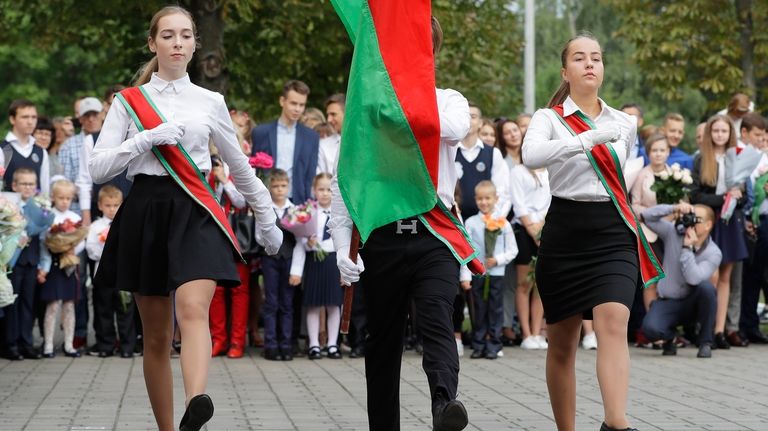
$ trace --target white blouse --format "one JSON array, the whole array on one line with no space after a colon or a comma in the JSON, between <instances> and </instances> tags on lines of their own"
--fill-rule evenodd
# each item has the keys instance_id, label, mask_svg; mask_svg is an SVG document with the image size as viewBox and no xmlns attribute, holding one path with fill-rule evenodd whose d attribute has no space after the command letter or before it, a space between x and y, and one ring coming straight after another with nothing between
<instances>
[{"instance_id":1,"label":"white blouse","mask_svg":"<svg viewBox=\"0 0 768 431\"><path fill-rule=\"evenodd\" d=\"M524 216L528 216L531 222L536 223L543 221L545 217L551 201L548 171L543 170L531 172L524 165L517 165L511 170L510 181L511 198L514 210L514 217L513 222L521 224L520 217Z\"/></svg>"},{"instance_id":2,"label":"white blouse","mask_svg":"<svg viewBox=\"0 0 768 431\"><path fill-rule=\"evenodd\" d=\"M526 133L522 149L523 163L528 167L534 169L546 167L549 175L551 194L556 197L578 201L608 201L610 197L594 171L584 151L579 138L571 133L551 109L539 109L533 116ZM622 167L625 165L631 146L635 141L637 132L636 117L624 113L610 107L600 99L601 113L593 121L599 129L612 125L618 127L620 134L618 141L610 143L618 156ZM565 117L581 110L569 96L563 104Z\"/></svg>"},{"instance_id":3,"label":"white blouse","mask_svg":"<svg viewBox=\"0 0 768 431\"><path fill-rule=\"evenodd\" d=\"M271 208L271 200L269 192L253 171L237 140L229 113L222 95L192 84L188 76L172 81L166 81L153 74L151 81L143 86L158 109L168 121L182 122L185 131L181 142L198 168L205 174L211 170L211 159L208 147L209 140L213 141L223 161L229 166L233 181L253 210L258 224L275 224L275 215ZM88 163L92 179L96 183L103 183L115 177L128 166L128 179L140 174L163 176L168 174L151 151L139 152L132 138L139 131L122 103L113 103Z\"/></svg>"}]
</instances>

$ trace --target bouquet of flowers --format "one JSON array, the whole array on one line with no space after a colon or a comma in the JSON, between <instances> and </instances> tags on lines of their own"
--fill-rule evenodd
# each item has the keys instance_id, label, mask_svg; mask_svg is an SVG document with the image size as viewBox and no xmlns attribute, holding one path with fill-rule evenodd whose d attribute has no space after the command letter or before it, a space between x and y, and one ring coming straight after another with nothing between
<instances>
[{"instance_id":1,"label":"bouquet of flowers","mask_svg":"<svg viewBox=\"0 0 768 431\"><path fill-rule=\"evenodd\" d=\"M12 285L6 274L8 264L14 255L24 232L26 221L18 206L4 196L0 195L0 308L13 304L17 295L14 294Z\"/></svg>"},{"instance_id":2,"label":"bouquet of flowers","mask_svg":"<svg viewBox=\"0 0 768 431\"><path fill-rule=\"evenodd\" d=\"M495 248L497 240L501 233L506 221L504 217L494 218L490 214L486 215L482 215L481 217L485 225L484 238L485 247L484 250L486 258L491 257L494 255ZM484 301L488 299L490 288L490 276L486 273L483 291L483 295Z\"/></svg>"},{"instance_id":3,"label":"bouquet of flowers","mask_svg":"<svg viewBox=\"0 0 768 431\"><path fill-rule=\"evenodd\" d=\"M317 216L316 218L317 207L316 203L311 199L301 205L297 205L289 209L284 217L280 221L280 225L286 230L290 232L298 238L308 238L316 234L317 226Z\"/></svg>"},{"instance_id":4,"label":"bouquet of flowers","mask_svg":"<svg viewBox=\"0 0 768 431\"><path fill-rule=\"evenodd\" d=\"M33 236L49 229L53 222L54 218L51 202L46 195L39 194L28 200L24 210L24 214L28 221L27 230L26 228L28 234Z\"/></svg>"},{"instance_id":5,"label":"bouquet of flowers","mask_svg":"<svg viewBox=\"0 0 768 431\"><path fill-rule=\"evenodd\" d=\"M101 244L103 244L105 243L108 236L109 230L110 230L110 226L108 226L98 234L98 239Z\"/></svg>"},{"instance_id":6,"label":"bouquet of flowers","mask_svg":"<svg viewBox=\"0 0 768 431\"><path fill-rule=\"evenodd\" d=\"M762 153L753 147L748 146L744 148L730 148L726 150L725 159L725 180L726 188L730 190L735 187L743 185L757 167L762 157ZM726 194L724 203L721 209L721 218L728 222L732 215L737 205L737 200L732 198L730 194Z\"/></svg>"},{"instance_id":7,"label":"bouquet of flowers","mask_svg":"<svg viewBox=\"0 0 768 431\"><path fill-rule=\"evenodd\" d=\"M79 257L73 253L74 247L87 236L88 229L82 225L82 221L74 222L68 218L62 222L54 225L51 227L45 240L45 244L52 253L57 254L63 254L59 261L59 267L63 269L71 267L73 271L80 261Z\"/></svg>"},{"instance_id":8,"label":"bouquet of flowers","mask_svg":"<svg viewBox=\"0 0 768 431\"><path fill-rule=\"evenodd\" d=\"M654 183L650 189L656 193L656 199L658 204L677 204L680 200L685 198L690 190L689 187L693 182L691 174L689 170L681 167L678 163L674 163L672 166L655 174Z\"/></svg>"},{"instance_id":9,"label":"bouquet of flowers","mask_svg":"<svg viewBox=\"0 0 768 431\"><path fill-rule=\"evenodd\" d=\"M756 227L760 225L760 220L759 218L760 208L765 200L767 195L768 181L768 166L762 166L757 173L757 178L755 181L753 189L755 196L755 200L750 217L752 222Z\"/></svg>"},{"instance_id":10,"label":"bouquet of flowers","mask_svg":"<svg viewBox=\"0 0 768 431\"><path fill-rule=\"evenodd\" d=\"M255 155L249 158L249 162L250 166L256 170L256 175L264 182L266 175L266 170L273 168L274 164L273 158L268 154L264 152L257 152Z\"/></svg>"}]
</instances>

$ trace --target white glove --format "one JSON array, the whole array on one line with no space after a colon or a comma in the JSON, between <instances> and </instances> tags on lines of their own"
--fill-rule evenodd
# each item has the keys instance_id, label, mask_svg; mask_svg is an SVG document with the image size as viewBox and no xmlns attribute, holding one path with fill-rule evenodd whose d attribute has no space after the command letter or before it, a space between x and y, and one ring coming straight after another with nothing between
<instances>
[{"instance_id":1,"label":"white glove","mask_svg":"<svg viewBox=\"0 0 768 431\"><path fill-rule=\"evenodd\" d=\"M336 251L337 265L339 269L341 278L341 283L344 285L349 285L360 280L360 275L365 269L362 258L359 254L357 258L357 263L353 262L349 257L349 253L350 247L348 246L343 246Z\"/></svg>"},{"instance_id":2,"label":"white glove","mask_svg":"<svg viewBox=\"0 0 768 431\"><path fill-rule=\"evenodd\" d=\"M610 125L605 128L586 131L578 135L580 141L585 151L589 151L593 146L609 142L614 142L620 138L620 131L618 127Z\"/></svg>"},{"instance_id":3,"label":"white glove","mask_svg":"<svg viewBox=\"0 0 768 431\"><path fill-rule=\"evenodd\" d=\"M159 125L153 129L143 131L136 134L133 138L140 152L145 152L151 150L153 146L162 145L175 145L181 138L184 134L184 124L177 122L167 122Z\"/></svg>"},{"instance_id":4,"label":"white glove","mask_svg":"<svg viewBox=\"0 0 768 431\"><path fill-rule=\"evenodd\" d=\"M256 239L265 249L268 255L275 255L279 250L283 241L283 234L281 230L274 224L263 225L259 225L259 231L257 232Z\"/></svg>"}]
</instances>

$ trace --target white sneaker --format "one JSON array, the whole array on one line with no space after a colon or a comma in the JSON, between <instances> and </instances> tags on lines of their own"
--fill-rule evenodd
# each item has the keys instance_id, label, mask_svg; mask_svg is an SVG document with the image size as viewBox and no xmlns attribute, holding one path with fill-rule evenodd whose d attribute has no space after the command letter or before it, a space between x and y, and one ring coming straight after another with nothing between
<instances>
[{"instance_id":1,"label":"white sneaker","mask_svg":"<svg viewBox=\"0 0 768 431\"><path fill-rule=\"evenodd\" d=\"M497 357L503 357L504 355L504 354L503 350L499 350L497 354Z\"/></svg>"},{"instance_id":2,"label":"white sneaker","mask_svg":"<svg viewBox=\"0 0 768 431\"><path fill-rule=\"evenodd\" d=\"M462 340L458 339L456 339L457 351L459 357L463 357L464 353L464 349L463 345Z\"/></svg>"},{"instance_id":3,"label":"white sneaker","mask_svg":"<svg viewBox=\"0 0 768 431\"><path fill-rule=\"evenodd\" d=\"M548 349L548 343L544 337L540 335L536 335L538 336L534 336L534 337L538 344L540 349L544 350Z\"/></svg>"},{"instance_id":4,"label":"white sneaker","mask_svg":"<svg viewBox=\"0 0 768 431\"><path fill-rule=\"evenodd\" d=\"M591 332L583 336L582 344L581 344L583 349L590 350L597 350L598 346L597 338L595 332Z\"/></svg>"},{"instance_id":5,"label":"white sneaker","mask_svg":"<svg viewBox=\"0 0 768 431\"><path fill-rule=\"evenodd\" d=\"M540 348L540 346L538 342L534 336L530 336L525 338L522 342L520 347L525 350L535 350Z\"/></svg>"}]
</instances>

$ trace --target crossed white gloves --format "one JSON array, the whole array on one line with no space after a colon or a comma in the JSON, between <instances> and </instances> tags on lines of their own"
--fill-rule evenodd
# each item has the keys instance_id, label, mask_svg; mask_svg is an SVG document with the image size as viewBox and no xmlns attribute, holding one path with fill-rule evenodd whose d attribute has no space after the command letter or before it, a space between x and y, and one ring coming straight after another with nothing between
<instances>
[{"instance_id":1,"label":"crossed white gloves","mask_svg":"<svg viewBox=\"0 0 768 431\"><path fill-rule=\"evenodd\" d=\"M283 233L276 224L276 223L265 224L257 223L258 230L256 233L256 239L265 249L268 255L275 255L280 249L283 239Z\"/></svg>"},{"instance_id":2,"label":"crossed white gloves","mask_svg":"<svg viewBox=\"0 0 768 431\"><path fill-rule=\"evenodd\" d=\"M153 146L164 145L175 145L183 137L185 126L181 123L172 121L163 123L154 128L149 130L145 130L134 135L133 139L139 151L143 153L151 150Z\"/></svg>"},{"instance_id":3,"label":"crossed white gloves","mask_svg":"<svg viewBox=\"0 0 768 431\"><path fill-rule=\"evenodd\" d=\"M618 127L613 125L610 125L602 129L589 130L578 135L581 144L584 151L589 151L595 146L603 143L614 142L620 138L620 131Z\"/></svg>"}]
</instances>

